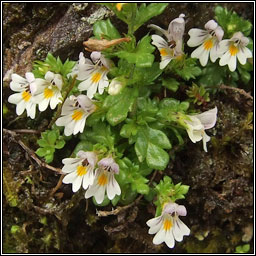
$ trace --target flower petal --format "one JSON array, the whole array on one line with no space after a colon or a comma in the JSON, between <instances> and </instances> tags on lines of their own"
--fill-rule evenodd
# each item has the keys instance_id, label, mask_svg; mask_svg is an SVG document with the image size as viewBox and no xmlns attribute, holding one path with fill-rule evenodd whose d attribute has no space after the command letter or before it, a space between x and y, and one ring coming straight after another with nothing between
<instances>
[{"instance_id":1,"label":"flower petal","mask_svg":"<svg viewBox=\"0 0 256 256\"><path fill-rule=\"evenodd\" d=\"M103 202L105 195L106 185L104 186L98 186L98 189L96 191L94 196L97 203L100 204Z\"/></svg>"},{"instance_id":2,"label":"flower petal","mask_svg":"<svg viewBox=\"0 0 256 256\"><path fill-rule=\"evenodd\" d=\"M26 107L26 103L23 101L21 101L17 104L16 109L16 114L19 115L23 114L24 111Z\"/></svg>"},{"instance_id":3,"label":"flower petal","mask_svg":"<svg viewBox=\"0 0 256 256\"><path fill-rule=\"evenodd\" d=\"M119 195L121 194L121 190L119 185L115 179L114 174L110 174L109 177L109 181L107 185L107 195L110 200L111 200L116 196L114 195Z\"/></svg>"},{"instance_id":4,"label":"flower petal","mask_svg":"<svg viewBox=\"0 0 256 256\"><path fill-rule=\"evenodd\" d=\"M207 151L207 142L210 141L211 137L210 139L210 135L209 137L204 131L203 134L203 148L206 153Z\"/></svg>"},{"instance_id":5,"label":"flower petal","mask_svg":"<svg viewBox=\"0 0 256 256\"><path fill-rule=\"evenodd\" d=\"M18 104L21 100L22 102L22 94L20 93L17 93L10 95L8 99L8 102L14 104Z\"/></svg>"},{"instance_id":6,"label":"flower petal","mask_svg":"<svg viewBox=\"0 0 256 256\"><path fill-rule=\"evenodd\" d=\"M83 177L84 176L77 176L73 182L72 185L72 190L74 193L77 192L80 188L82 183Z\"/></svg>"},{"instance_id":7,"label":"flower petal","mask_svg":"<svg viewBox=\"0 0 256 256\"><path fill-rule=\"evenodd\" d=\"M235 56L231 56L229 61L228 66L231 72L235 71L237 63L237 57Z\"/></svg>"},{"instance_id":8,"label":"flower petal","mask_svg":"<svg viewBox=\"0 0 256 256\"><path fill-rule=\"evenodd\" d=\"M219 64L221 66L227 65L229 62L231 58L231 56L228 50L220 59Z\"/></svg>"},{"instance_id":9,"label":"flower petal","mask_svg":"<svg viewBox=\"0 0 256 256\"><path fill-rule=\"evenodd\" d=\"M158 231L158 233L154 236L153 243L154 244L158 245L165 241L165 239L166 233L164 229L160 229L160 231Z\"/></svg>"},{"instance_id":10,"label":"flower petal","mask_svg":"<svg viewBox=\"0 0 256 256\"><path fill-rule=\"evenodd\" d=\"M45 80L49 81L50 82L54 79L55 75L53 72L49 71L47 71L45 75Z\"/></svg>"},{"instance_id":11,"label":"flower petal","mask_svg":"<svg viewBox=\"0 0 256 256\"><path fill-rule=\"evenodd\" d=\"M64 178L62 182L65 184L74 183L72 182L76 179L77 175L76 172L72 172L72 173L67 174Z\"/></svg>"},{"instance_id":12,"label":"flower petal","mask_svg":"<svg viewBox=\"0 0 256 256\"><path fill-rule=\"evenodd\" d=\"M93 84L91 80L91 74L90 77L86 80L85 80L78 85L78 89L81 91L88 90Z\"/></svg>"},{"instance_id":13,"label":"flower petal","mask_svg":"<svg viewBox=\"0 0 256 256\"><path fill-rule=\"evenodd\" d=\"M170 230L166 232L165 241L166 245L170 248L172 248L176 245L175 244L174 236L172 230L171 228Z\"/></svg>"},{"instance_id":14,"label":"flower petal","mask_svg":"<svg viewBox=\"0 0 256 256\"><path fill-rule=\"evenodd\" d=\"M188 33L190 35L190 39L187 41L187 45L190 47L195 47L202 44L204 41L208 36L209 35L207 31L199 29L193 28L194 29L190 29Z\"/></svg>"},{"instance_id":15,"label":"flower petal","mask_svg":"<svg viewBox=\"0 0 256 256\"><path fill-rule=\"evenodd\" d=\"M169 47L167 42L161 37L157 35L152 35L152 37L151 37L153 41L152 40L152 44L156 46L158 48L167 48Z\"/></svg>"},{"instance_id":16,"label":"flower petal","mask_svg":"<svg viewBox=\"0 0 256 256\"><path fill-rule=\"evenodd\" d=\"M204 127L204 129L209 129L215 126L217 118L217 107L216 107L212 109L201 113L194 116L197 118L198 118L203 125Z\"/></svg>"}]
</instances>

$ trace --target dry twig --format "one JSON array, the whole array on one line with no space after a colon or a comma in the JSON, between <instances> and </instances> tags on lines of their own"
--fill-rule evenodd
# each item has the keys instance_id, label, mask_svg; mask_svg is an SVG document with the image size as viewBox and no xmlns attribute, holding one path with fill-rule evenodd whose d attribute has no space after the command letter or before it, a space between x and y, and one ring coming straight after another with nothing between
<instances>
[{"instance_id":1,"label":"dry twig","mask_svg":"<svg viewBox=\"0 0 256 256\"><path fill-rule=\"evenodd\" d=\"M16 132L7 129L3 129L3 132L7 134L11 135L11 136L14 140L16 142L26 151L31 158L35 160L37 164L41 167L44 167L48 169L58 173L59 174L63 174L62 170L60 168L56 168L50 165L49 165L41 160L37 157L33 150L32 150L27 146L25 145L21 139L17 139L17 135L18 136Z\"/></svg>"},{"instance_id":2,"label":"dry twig","mask_svg":"<svg viewBox=\"0 0 256 256\"><path fill-rule=\"evenodd\" d=\"M141 199L143 196L144 195L140 195L135 201L130 204L127 205L122 207L119 206L115 209L111 211L98 211L96 212L99 217L105 217L111 215L117 215L131 207L138 204ZM157 170L155 170L150 180L149 185L151 184L155 177L156 176Z\"/></svg>"},{"instance_id":3,"label":"dry twig","mask_svg":"<svg viewBox=\"0 0 256 256\"><path fill-rule=\"evenodd\" d=\"M242 95L251 100L253 100L253 97L249 94L251 93L247 93L245 90L238 88L234 88L236 87L229 86L222 84L220 85L220 89L224 89L231 90L235 91Z\"/></svg>"}]
</instances>

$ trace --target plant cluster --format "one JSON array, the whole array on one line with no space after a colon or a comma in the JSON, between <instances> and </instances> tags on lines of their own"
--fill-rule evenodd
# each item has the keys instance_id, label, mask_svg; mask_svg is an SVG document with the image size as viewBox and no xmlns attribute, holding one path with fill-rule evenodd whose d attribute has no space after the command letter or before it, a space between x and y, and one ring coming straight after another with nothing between
<instances>
[{"instance_id":1,"label":"plant cluster","mask_svg":"<svg viewBox=\"0 0 256 256\"><path fill-rule=\"evenodd\" d=\"M87 51L91 52L89 59L81 52L77 61L67 60L63 62L49 53L44 61L35 61L32 72L27 72L24 78L16 74L12 74L11 89L17 93L10 96L8 101L16 105L16 114L21 115L26 110L28 118L35 119L38 109L41 113L49 107L54 111L49 129L41 133L42 138L38 140L39 149L35 153L49 163L53 161L55 150L63 148L75 136L79 141L71 155L66 155L62 162L62 171L65 175L62 183L71 184L74 193L81 189L85 190L85 198L92 198L95 205L105 206L110 203L114 206L118 204L126 205L134 201L138 194L143 194L146 201L153 201L156 206L156 216L147 222L150 234L155 234L153 244L166 243L168 247L173 248L176 241L183 241L183 236L190 235L190 230L178 217L187 215L186 207L175 202L180 199L184 199L190 187L181 183L174 184L170 176L165 175L159 183L149 184L150 176L154 170L164 172L172 156L169 149L184 147L184 138L187 134L193 143L203 141L203 150L207 153L207 142L211 141L205 130L214 127L217 119L217 106L202 113L196 113L192 104L205 105L210 101L209 95L211 91L205 85L216 86L230 79L233 84L240 79L246 83L250 80L251 63L246 60L252 58L251 39L247 37L251 30L251 23L240 18L237 14L220 7L216 7L216 20L210 20L204 25L204 29L194 28L188 31L190 38L186 44L190 47L197 47L190 56L185 52L183 39L186 15L182 14L170 22L167 30L153 24L148 25L149 31L155 30L156 34L146 34L138 41L135 36L135 32L153 17L162 13L169 4L165 3L140 4L132 3L105 3L127 26L127 32L123 38L109 19L98 21L93 25L94 37L83 43ZM184 85L188 87L187 94L189 98L180 101L175 93Z\"/></svg>"}]
</instances>

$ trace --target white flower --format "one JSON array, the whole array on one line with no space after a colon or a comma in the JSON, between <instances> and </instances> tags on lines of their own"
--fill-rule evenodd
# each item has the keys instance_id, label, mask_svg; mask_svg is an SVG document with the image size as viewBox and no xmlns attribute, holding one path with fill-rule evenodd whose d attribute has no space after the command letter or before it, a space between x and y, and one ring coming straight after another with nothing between
<instances>
[{"instance_id":1,"label":"white flower","mask_svg":"<svg viewBox=\"0 0 256 256\"><path fill-rule=\"evenodd\" d=\"M186 125L186 129L189 137L193 143L195 143L201 140L203 140L203 147L205 152L207 152L207 147L206 142L210 141L210 137L205 133L205 130L214 127L217 117L217 107L215 107L215 108L196 115L187 115L188 119L184 120Z\"/></svg>"},{"instance_id":2,"label":"white flower","mask_svg":"<svg viewBox=\"0 0 256 256\"><path fill-rule=\"evenodd\" d=\"M67 137L68 136L72 134L76 135L78 132L82 133L84 129L86 120L89 115L95 111L96 107L90 99L85 95L80 95L76 97L72 95L68 98L67 98L63 105L61 115L63 115L56 120L56 125L59 126L65 126L64 133Z\"/></svg>"},{"instance_id":3,"label":"white flower","mask_svg":"<svg viewBox=\"0 0 256 256\"><path fill-rule=\"evenodd\" d=\"M35 118L36 110L36 104L33 99L34 98L33 93L33 83L35 79L33 73L29 72L28 71L25 75L26 79L16 74L12 74L12 80L10 84L10 87L13 91L18 92L9 96L8 101L9 102L17 105L16 107L16 111L17 115L21 115L24 112L25 108L27 112L27 116L33 119Z\"/></svg>"},{"instance_id":4,"label":"white flower","mask_svg":"<svg viewBox=\"0 0 256 256\"><path fill-rule=\"evenodd\" d=\"M46 79L36 78L34 82L35 90L35 99L39 106L39 109L41 112L46 110L49 104L51 109L55 109L58 104L58 103L62 102L62 98L61 91L63 83L63 82L62 78L60 74L54 74L53 72L49 71L45 74L45 78Z\"/></svg>"},{"instance_id":5,"label":"white flower","mask_svg":"<svg viewBox=\"0 0 256 256\"><path fill-rule=\"evenodd\" d=\"M63 172L68 174L64 177L64 178L62 182L66 184L68 184L72 183L72 191L77 192L80 188L82 184L83 189L87 189L89 185L92 185L95 177L94 169L97 162L97 155L93 152L89 152L79 151L76 158L66 158L61 161L65 165L62 169Z\"/></svg>"},{"instance_id":6,"label":"white flower","mask_svg":"<svg viewBox=\"0 0 256 256\"><path fill-rule=\"evenodd\" d=\"M202 66L206 66L210 54L210 58L212 62L215 62L221 55L222 54L220 50L219 43L224 35L224 31L222 29L214 20L209 20L205 25L205 29L207 30L198 29L194 28L189 30L188 34L190 35L190 38L187 43L189 47L195 47L199 45L201 45L199 47L192 52L191 57L194 58L198 58Z\"/></svg>"},{"instance_id":7,"label":"white flower","mask_svg":"<svg viewBox=\"0 0 256 256\"><path fill-rule=\"evenodd\" d=\"M150 234L156 234L153 239L153 243L157 245L165 242L169 248L173 248L175 245L175 240L179 242L183 241L183 236L188 236L190 233L190 229L179 219L179 215L184 217L187 214L186 209L183 205L179 205L175 203L168 203L164 208L161 216L151 219L146 223L150 228L148 232Z\"/></svg>"},{"instance_id":8,"label":"white flower","mask_svg":"<svg viewBox=\"0 0 256 256\"><path fill-rule=\"evenodd\" d=\"M171 49L168 44L163 38L158 35L152 35L152 40L153 40L152 44L156 46L158 49L160 53L161 59L160 65L160 69L164 69L169 63L171 60L175 58L174 53L174 49Z\"/></svg>"},{"instance_id":9,"label":"white flower","mask_svg":"<svg viewBox=\"0 0 256 256\"><path fill-rule=\"evenodd\" d=\"M97 90L98 90L99 94L102 94L104 92L104 88L108 87L109 83L107 76L107 74L109 71L111 65L111 61L106 59L100 52L92 52L91 57L93 61L93 62L90 60L85 58L82 52L81 52L79 56L79 60L78 64L75 68L77 71L77 80L83 81L79 84L78 89L81 91L87 90L87 95L89 98L93 98L93 97Z\"/></svg>"},{"instance_id":10,"label":"white flower","mask_svg":"<svg viewBox=\"0 0 256 256\"><path fill-rule=\"evenodd\" d=\"M118 78L114 78L111 82L108 89L108 93L111 95L115 95L119 94L123 87L124 87L124 83L119 79Z\"/></svg>"},{"instance_id":11,"label":"white flower","mask_svg":"<svg viewBox=\"0 0 256 256\"><path fill-rule=\"evenodd\" d=\"M252 58L252 52L246 47L249 43L249 39L243 36L242 32L238 32L234 34L230 40L224 40L220 42L220 51L224 53L224 54L220 59L220 63L219 61L220 66L228 65L228 66L231 72L235 71L237 63L237 58L243 66L246 62L247 58Z\"/></svg>"},{"instance_id":12,"label":"white flower","mask_svg":"<svg viewBox=\"0 0 256 256\"><path fill-rule=\"evenodd\" d=\"M119 173L119 167L112 157L108 157L100 160L98 163L99 168L97 169L96 170L96 176L93 185L91 185L85 194L85 198L89 198L93 196L95 197L97 203L100 204L104 201L105 192L107 192L107 197L111 200L116 196L114 195L119 195L121 194L121 190L119 185L116 180L114 175Z\"/></svg>"},{"instance_id":13,"label":"white flower","mask_svg":"<svg viewBox=\"0 0 256 256\"><path fill-rule=\"evenodd\" d=\"M164 35L167 38L168 44L169 42L168 46L171 46L176 56L183 54L182 47L183 38L185 27L185 22L184 18L185 16L184 14L180 14L178 18L176 18L170 22L169 27L168 25L168 30L165 30L158 26L153 24L148 25L148 27L152 28Z\"/></svg>"}]
</instances>

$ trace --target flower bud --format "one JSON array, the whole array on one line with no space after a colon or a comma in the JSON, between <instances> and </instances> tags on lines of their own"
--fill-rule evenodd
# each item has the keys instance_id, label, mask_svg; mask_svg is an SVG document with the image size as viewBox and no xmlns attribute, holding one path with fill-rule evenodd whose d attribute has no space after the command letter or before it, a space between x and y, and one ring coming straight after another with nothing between
<instances>
[{"instance_id":1,"label":"flower bud","mask_svg":"<svg viewBox=\"0 0 256 256\"><path fill-rule=\"evenodd\" d=\"M108 89L108 93L111 95L115 95L119 94L123 87L124 87L124 83L117 78L114 78L111 82Z\"/></svg>"}]
</instances>

